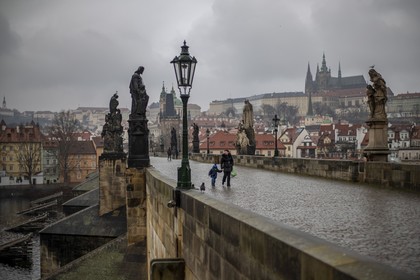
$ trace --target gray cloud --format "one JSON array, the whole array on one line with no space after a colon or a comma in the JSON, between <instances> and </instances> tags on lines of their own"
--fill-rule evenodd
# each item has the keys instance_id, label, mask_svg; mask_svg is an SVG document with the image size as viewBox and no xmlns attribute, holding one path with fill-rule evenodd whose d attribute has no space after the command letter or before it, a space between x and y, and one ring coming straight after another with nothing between
<instances>
[{"instance_id":1,"label":"gray cloud","mask_svg":"<svg viewBox=\"0 0 420 280\"><path fill-rule=\"evenodd\" d=\"M26 1L16 0L0 2L0 97L5 96L9 108L16 108L20 110L50 110L73 109L79 106L107 106L109 99L117 89L119 93L121 106L130 107L130 96L128 92L128 82L133 72L140 65L144 65L146 70L143 76L151 102L157 102L163 81L169 89L175 82L173 70L169 62L179 53L182 42L186 39L192 53L198 60L196 76L190 100L206 109L212 100L252 95L266 92L303 91L306 69L309 62L313 73L325 52L328 65L336 76L339 61L344 76L364 74L366 78L369 65L375 64L393 91L398 93L419 91L420 39L419 1L378 1L310 0L294 1L267 0L255 1L223 0L137 1L54 1L42 0Z\"/></svg>"}]
</instances>

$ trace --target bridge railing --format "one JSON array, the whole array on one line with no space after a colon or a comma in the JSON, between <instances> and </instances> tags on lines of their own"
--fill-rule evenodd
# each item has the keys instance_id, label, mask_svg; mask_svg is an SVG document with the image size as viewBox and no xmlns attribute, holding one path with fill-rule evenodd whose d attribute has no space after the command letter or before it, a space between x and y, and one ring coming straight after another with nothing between
<instances>
[{"instance_id":1,"label":"bridge railing","mask_svg":"<svg viewBox=\"0 0 420 280\"><path fill-rule=\"evenodd\" d=\"M169 207L176 191L176 182L161 175L158 171L152 167L147 170L146 176L147 198L147 236L149 265L152 260L176 258L185 260L185 279L376 279L415 279L409 275L326 241L228 203L214 199L197 190L182 191L178 193L180 200L179 207Z\"/></svg>"},{"instance_id":2,"label":"bridge railing","mask_svg":"<svg viewBox=\"0 0 420 280\"><path fill-rule=\"evenodd\" d=\"M316 176L324 178L364 183L375 184L387 187L403 188L413 190L420 191L420 164L380 162L370 162L346 160L300 158L272 157L240 155L234 156L235 164L248 167L264 169L274 171L292 173L301 175ZM206 154L197 154L190 154L190 159L201 162L217 163L220 162L220 155Z\"/></svg>"}]
</instances>

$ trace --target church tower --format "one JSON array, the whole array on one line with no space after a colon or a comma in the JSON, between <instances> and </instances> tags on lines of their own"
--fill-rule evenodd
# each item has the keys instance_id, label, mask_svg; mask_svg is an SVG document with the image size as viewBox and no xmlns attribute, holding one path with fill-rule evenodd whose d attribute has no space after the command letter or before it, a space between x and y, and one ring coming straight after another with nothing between
<instances>
[{"instance_id":1,"label":"church tower","mask_svg":"<svg viewBox=\"0 0 420 280\"><path fill-rule=\"evenodd\" d=\"M167 95L165 88L164 82L163 81L162 90L160 94L159 102L160 114L164 113L166 110L166 93Z\"/></svg>"},{"instance_id":2,"label":"church tower","mask_svg":"<svg viewBox=\"0 0 420 280\"><path fill-rule=\"evenodd\" d=\"M341 63L339 62L338 68L338 72L337 85L340 89L342 85L342 80L341 67Z\"/></svg>"},{"instance_id":3,"label":"church tower","mask_svg":"<svg viewBox=\"0 0 420 280\"><path fill-rule=\"evenodd\" d=\"M308 61L308 65L307 72L305 82L305 93L308 94L311 92L314 92L314 83L311 72L309 63Z\"/></svg>"},{"instance_id":4,"label":"church tower","mask_svg":"<svg viewBox=\"0 0 420 280\"><path fill-rule=\"evenodd\" d=\"M329 81L331 77L331 70L327 68L326 64L325 53L323 55L322 65L320 70L318 71L317 69L317 82L318 90L327 90L329 85Z\"/></svg>"}]
</instances>

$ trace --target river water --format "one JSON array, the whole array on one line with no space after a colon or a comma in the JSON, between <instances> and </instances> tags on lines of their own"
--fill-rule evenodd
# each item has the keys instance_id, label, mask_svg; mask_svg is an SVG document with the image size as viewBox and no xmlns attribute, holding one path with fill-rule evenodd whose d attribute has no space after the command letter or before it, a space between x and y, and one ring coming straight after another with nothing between
<instances>
[{"instance_id":1,"label":"river water","mask_svg":"<svg viewBox=\"0 0 420 280\"><path fill-rule=\"evenodd\" d=\"M232 179L230 189L221 185L222 173L218 176L215 189L211 187L210 179L207 175L212 164L190 161L192 182L198 188L203 181L206 185L205 194L236 205L277 221L288 225L362 254L373 258L380 262L420 277L420 194L399 190L388 189L372 186L305 176L300 176L251 168L236 166L238 175ZM181 166L181 160L168 161L163 158L151 158L151 164L163 174L172 179L177 180L177 168Z\"/></svg>"},{"instance_id":2,"label":"river water","mask_svg":"<svg viewBox=\"0 0 420 280\"><path fill-rule=\"evenodd\" d=\"M59 185L37 185L35 186L5 186L0 187L0 244L4 243L17 237L23 236L23 234L4 231L4 229L29 219L29 216L16 214L21 211L30 208L30 201L40 198L62 191L68 194L70 189L69 187L64 188ZM40 263L39 236L35 233L26 247L29 261L22 262L0 263L0 280L22 280L31 279L36 280L40 279Z\"/></svg>"}]
</instances>

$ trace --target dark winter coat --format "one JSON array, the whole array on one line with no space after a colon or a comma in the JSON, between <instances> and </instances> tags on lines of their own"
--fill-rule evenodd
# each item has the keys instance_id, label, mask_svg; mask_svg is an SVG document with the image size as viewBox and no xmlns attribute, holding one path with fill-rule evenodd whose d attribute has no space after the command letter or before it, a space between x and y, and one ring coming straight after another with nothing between
<instances>
[{"instance_id":1,"label":"dark winter coat","mask_svg":"<svg viewBox=\"0 0 420 280\"><path fill-rule=\"evenodd\" d=\"M231 172L234 164L233 158L231 154L230 153L228 154L223 154L221 158L221 169L222 169L226 172Z\"/></svg>"}]
</instances>

